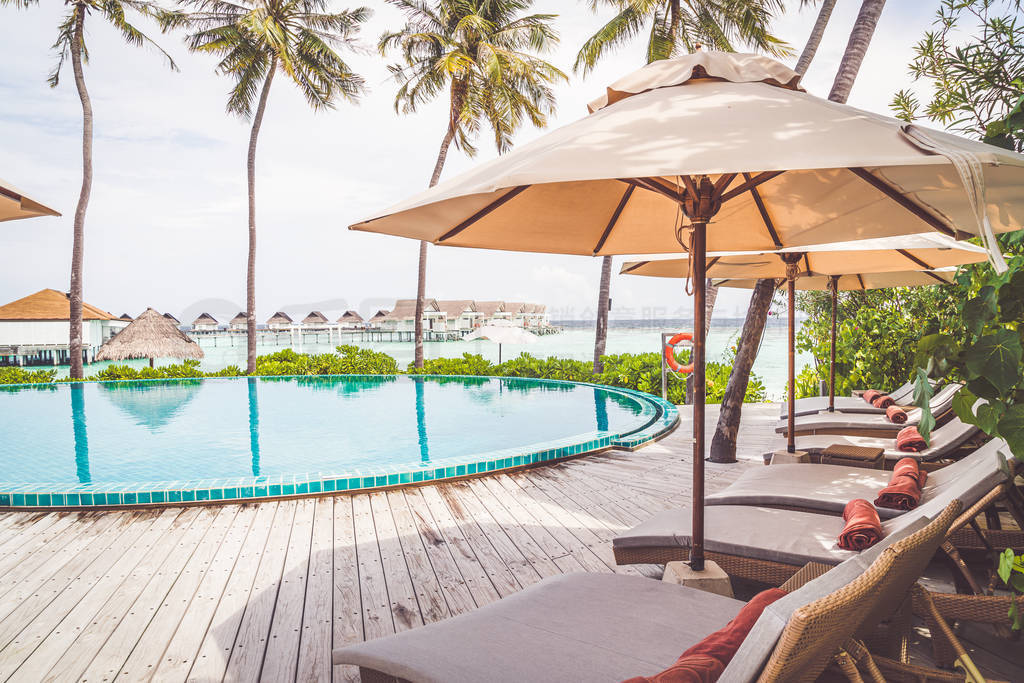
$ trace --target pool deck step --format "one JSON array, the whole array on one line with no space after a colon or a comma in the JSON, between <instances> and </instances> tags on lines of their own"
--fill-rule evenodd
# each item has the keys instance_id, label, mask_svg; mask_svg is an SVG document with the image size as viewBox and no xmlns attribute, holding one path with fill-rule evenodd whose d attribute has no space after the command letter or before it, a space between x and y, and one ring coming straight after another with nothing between
<instances>
[{"instance_id":1,"label":"pool deck step","mask_svg":"<svg viewBox=\"0 0 1024 683\"><path fill-rule=\"evenodd\" d=\"M307 499L125 512L0 512L0 615L6 615L0 634L0 680L158 680L162 681L357 680L354 668L330 665L329 651L345 644L402 631L473 610L555 574L585 571L660 576L658 566L615 566L610 539L658 511L690 502L690 415L682 409L683 425L669 437L633 453L613 450L545 467L433 485ZM772 440L778 405L745 406L737 464L705 464L708 491L721 490L748 468L763 466L760 455ZM971 645L991 676L1024 681L1024 667L998 654L998 644ZM709 441L718 407L708 406ZM917 645L912 654L926 659L927 649Z\"/></svg>"}]
</instances>

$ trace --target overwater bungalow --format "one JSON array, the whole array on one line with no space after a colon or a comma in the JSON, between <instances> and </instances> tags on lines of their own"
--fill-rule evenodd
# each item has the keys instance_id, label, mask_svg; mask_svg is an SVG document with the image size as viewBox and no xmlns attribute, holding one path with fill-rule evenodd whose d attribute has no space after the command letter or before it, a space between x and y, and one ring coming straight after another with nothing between
<instances>
[{"instance_id":1,"label":"overwater bungalow","mask_svg":"<svg viewBox=\"0 0 1024 683\"><path fill-rule=\"evenodd\" d=\"M163 316L164 317L172 321L176 325L180 326L181 324L180 320L179 320L174 316L171 313L167 312L169 313L164 313Z\"/></svg>"},{"instance_id":2,"label":"overwater bungalow","mask_svg":"<svg viewBox=\"0 0 1024 683\"><path fill-rule=\"evenodd\" d=\"M375 329L379 329L384 318L388 315L389 311L383 309L379 309L373 316L371 316L367 322L368 327Z\"/></svg>"},{"instance_id":3,"label":"overwater bungalow","mask_svg":"<svg viewBox=\"0 0 1024 683\"><path fill-rule=\"evenodd\" d=\"M515 323L522 324L522 315L526 305L524 302L504 302L501 310L496 312L492 317L496 320L503 320Z\"/></svg>"},{"instance_id":4,"label":"overwater bungalow","mask_svg":"<svg viewBox=\"0 0 1024 683\"><path fill-rule=\"evenodd\" d=\"M302 326L306 328L326 329L330 324L329 320L321 311L311 311L302 321Z\"/></svg>"},{"instance_id":5,"label":"overwater bungalow","mask_svg":"<svg viewBox=\"0 0 1024 683\"><path fill-rule=\"evenodd\" d=\"M266 321L267 327L272 330L288 329L295 323L285 312L278 311Z\"/></svg>"},{"instance_id":6,"label":"overwater bungalow","mask_svg":"<svg viewBox=\"0 0 1024 683\"><path fill-rule=\"evenodd\" d=\"M68 349L70 302L67 294L53 289L44 289L0 307L0 365L55 365L69 362ZM83 360L91 362L100 346L129 323L93 305L83 302Z\"/></svg>"},{"instance_id":7,"label":"overwater bungalow","mask_svg":"<svg viewBox=\"0 0 1024 683\"><path fill-rule=\"evenodd\" d=\"M341 329L361 329L366 326L365 321L359 313L353 310L348 310L336 320Z\"/></svg>"},{"instance_id":8,"label":"overwater bungalow","mask_svg":"<svg viewBox=\"0 0 1024 683\"><path fill-rule=\"evenodd\" d=\"M192 329L198 331L216 331L219 327L219 322L211 315L203 311L192 323Z\"/></svg>"},{"instance_id":9,"label":"overwater bungalow","mask_svg":"<svg viewBox=\"0 0 1024 683\"><path fill-rule=\"evenodd\" d=\"M543 304L525 304L521 316L523 326L535 328L548 326L547 306Z\"/></svg>"},{"instance_id":10,"label":"overwater bungalow","mask_svg":"<svg viewBox=\"0 0 1024 683\"><path fill-rule=\"evenodd\" d=\"M475 304L479 317L477 321L478 324L486 324L495 318L498 313L504 311L504 302L500 301L476 301Z\"/></svg>"},{"instance_id":11,"label":"overwater bungalow","mask_svg":"<svg viewBox=\"0 0 1024 683\"><path fill-rule=\"evenodd\" d=\"M479 322L481 316L472 300L450 300L436 302L441 312L445 314L445 324L447 330L471 331Z\"/></svg>"},{"instance_id":12,"label":"overwater bungalow","mask_svg":"<svg viewBox=\"0 0 1024 683\"><path fill-rule=\"evenodd\" d=\"M229 321L229 329L236 331L245 331L247 328L247 317L245 311L241 311Z\"/></svg>"},{"instance_id":13,"label":"overwater bungalow","mask_svg":"<svg viewBox=\"0 0 1024 683\"><path fill-rule=\"evenodd\" d=\"M395 331L411 331L415 329L415 316L416 300L411 298L406 300L397 300L391 312L387 313L381 321L381 329ZM424 306L423 323L425 329L435 331L447 331L447 315L441 311L436 300L432 299L427 299Z\"/></svg>"}]
</instances>

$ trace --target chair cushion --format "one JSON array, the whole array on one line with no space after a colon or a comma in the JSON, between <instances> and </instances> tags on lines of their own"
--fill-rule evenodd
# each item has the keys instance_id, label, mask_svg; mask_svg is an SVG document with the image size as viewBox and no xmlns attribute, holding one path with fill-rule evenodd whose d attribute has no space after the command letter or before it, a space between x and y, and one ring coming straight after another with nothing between
<instances>
[{"instance_id":1,"label":"chair cushion","mask_svg":"<svg viewBox=\"0 0 1024 683\"><path fill-rule=\"evenodd\" d=\"M745 603L730 598L644 578L609 574L573 574L549 578L523 591L461 616L390 637L345 647L334 652L334 664L352 664L421 682L534 681L620 681L636 674L659 671L671 665L682 652L733 619Z\"/></svg>"}]
</instances>

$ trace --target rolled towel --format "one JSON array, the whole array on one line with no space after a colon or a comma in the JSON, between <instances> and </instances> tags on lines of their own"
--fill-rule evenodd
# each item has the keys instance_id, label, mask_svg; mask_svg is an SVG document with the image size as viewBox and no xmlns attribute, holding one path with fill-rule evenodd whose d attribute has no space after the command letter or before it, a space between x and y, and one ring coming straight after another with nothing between
<instances>
[{"instance_id":1,"label":"rolled towel","mask_svg":"<svg viewBox=\"0 0 1024 683\"><path fill-rule=\"evenodd\" d=\"M865 391L862 395L863 399L871 405L875 399L884 394L876 390L870 389Z\"/></svg>"},{"instance_id":2,"label":"rolled towel","mask_svg":"<svg viewBox=\"0 0 1024 683\"><path fill-rule=\"evenodd\" d=\"M882 489L874 502L875 506L901 510L910 510L915 508L919 503L927 477L927 472L921 470L917 461L912 458L903 458L895 465L892 478L887 486Z\"/></svg>"},{"instance_id":3,"label":"rolled towel","mask_svg":"<svg viewBox=\"0 0 1024 683\"><path fill-rule=\"evenodd\" d=\"M895 424L903 424L907 422L908 416L906 412L900 407L895 405L891 405L886 408L886 418L891 422Z\"/></svg>"},{"instance_id":4,"label":"rolled towel","mask_svg":"<svg viewBox=\"0 0 1024 683\"><path fill-rule=\"evenodd\" d=\"M895 405L895 400L889 396L884 394L877 397L872 401L872 405L877 408L882 409L887 409L891 406Z\"/></svg>"},{"instance_id":5,"label":"rolled towel","mask_svg":"<svg viewBox=\"0 0 1024 683\"><path fill-rule=\"evenodd\" d=\"M900 430L896 438L896 449L905 452L920 452L928 448L927 444L915 426L909 426Z\"/></svg>"},{"instance_id":6,"label":"rolled towel","mask_svg":"<svg viewBox=\"0 0 1024 683\"><path fill-rule=\"evenodd\" d=\"M876 509L865 499L853 499L844 508L843 517L845 524L838 538L838 545L841 549L859 551L865 550L879 541L882 537L882 532L880 519Z\"/></svg>"}]
</instances>

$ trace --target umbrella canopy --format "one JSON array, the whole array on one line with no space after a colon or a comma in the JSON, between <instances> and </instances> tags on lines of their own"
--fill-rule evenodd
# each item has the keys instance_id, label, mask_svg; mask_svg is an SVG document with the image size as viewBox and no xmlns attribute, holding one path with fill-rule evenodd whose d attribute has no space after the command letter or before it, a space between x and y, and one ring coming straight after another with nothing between
<instances>
[{"instance_id":1,"label":"umbrella canopy","mask_svg":"<svg viewBox=\"0 0 1024 683\"><path fill-rule=\"evenodd\" d=\"M538 342L538 336L506 320L495 320L476 329L462 338L466 341L485 339L497 343L499 347L498 354L498 360L501 364L501 345L506 344L532 344Z\"/></svg>"},{"instance_id":2,"label":"umbrella canopy","mask_svg":"<svg viewBox=\"0 0 1024 683\"><path fill-rule=\"evenodd\" d=\"M613 84L591 107L593 113L356 224L351 229L403 236L443 245L585 255L689 252L694 257L693 432L693 510L691 568L704 568L703 538L705 374L705 258L708 251L763 251L841 241L936 231L958 238L982 235L997 266L1003 268L992 233L1017 229L1024 218L1024 155L918 127L809 95L801 90L796 72L764 56L701 52L655 63Z\"/></svg>"},{"instance_id":3,"label":"umbrella canopy","mask_svg":"<svg viewBox=\"0 0 1024 683\"><path fill-rule=\"evenodd\" d=\"M169 357L183 359L203 359L204 353L197 343L180 331L174 322L150 307L132 322L101 346L96 355L96 360L118 361L136 358L150 358L151 366L154 358Z\"/></svg>"},{"instance_id":4,"label":"umbrella canopy","mask_svg":"<svg viewBox=\"0 0 1024 683\"><path fill-rule=\"evenodd\" d=\"M42 216L61 216L59 212L43 204L24 195L24 193L0 178L0 222Z\"/></svg>"}]
</instances>

